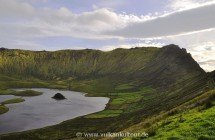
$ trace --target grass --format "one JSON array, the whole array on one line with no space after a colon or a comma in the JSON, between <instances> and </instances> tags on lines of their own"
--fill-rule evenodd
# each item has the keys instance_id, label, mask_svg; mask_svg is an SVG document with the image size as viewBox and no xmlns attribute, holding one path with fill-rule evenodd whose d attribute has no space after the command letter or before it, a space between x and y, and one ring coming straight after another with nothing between
<instances>
[{"instance_id":1,"label":"grass","mask_svg":"<svg viewBox=\"0 0 215 140\"><path fill-rule=\"evenodd\" d=\"M11 94L15 91L7 89L3 89L1 90L0 88L0 95L13 95Z\"/></svg>"},{"instance_id":2,"label":"grass","mask_svg":"<svg viewBox=\"0 0 215 140\"><path fill-rule=\"evenodd\" d=\"M100 112L92 114L86 116L85 118L99 118L114 117L118 116L122 113L124 112L121 110L105 110Z\"/></svg>"},{"instance_id":3,"label":"grass","mask_svg":"<svg viewBox=\"0 0 215 140\"><path fill-rule=\"evenodd\" d=\"M134 85L132 84L123 84L116 86L115 90L120 91L133 89L134 87Z\"/></svg>"},{"instance_id":4,"label":"grass","mask_svg":"<svg viewBox=\"0 0 215 140\"><path fill-rule=\"evenodd\" d=\"M108 105L107 109L106 109L103 111L92 114L85 116L85 118L101 118L116 117L124 114L125 113L132 112L137 110L141 108L143 106L138 106L140 100L143 99L145 94L150 94L156 91L154 89L150 87L142 87L140 91L134 92L125 92L117 93L119 92L108 94L111 99ZM125 84L122 85L120 90L124 90L127 89L128 86ZM133 108L129 107L133 104L134 105Z\"/></svg>"},{"instance_id":5,"label":"grass","mask_svg":"<svg viewBox=\"0 0 215 140\"><path fill-rule=\"evenodd\" d=\"M31 90L27 90L23 91L19 91L12 93L12 95L19 96L37 96L42 95L42 92L35 91Z\"/></svg>"},{"instance_id":6,"label":"grass","mask_svg":"<svg viewBox=\"0 0 215 140\"><path fill-rule=\"evenodd\" d=\"M1 102L2 105L8 104L12 104L17 103L24 102L25 100L21 98L15 98L11 99Z\"/></svg>"},{"instance_id":7,"label":"grass","mask_svg":"<svg viewBox=\"0 0 215 140\"><path fill-rule=\"evenodd\" d=\"M198 109L194 109L184 113L175 115L169 118L169 123L165 125L164 126L165 122L163 121L162 121L158 123L158 127L156 131L156 135L153 137L149 138L149 140L160 139L177 139L175 138L186 140L194 140L199 139L197 140L204 139L215 139L215 123L214 125L215 119L215 107L212 107L208 109L203 111L199 111ZM182 117L184 121L180 121L181 119Z\"/></svg>"},{"instance_id":8,"label":"grass","mask_svg":"<svg viewBox=\"0 0 215 140\"><path fill-rule=\"evenodd\" d=\"M8 89L9 90L0 90L0 95L7 95L22 96L37 96L42 95L42 93L37 91L31 90L20 91L16 91Z\"/></svg>"},{"instance_id":9,"label":"grass","mask_svg":"<svg viewBox=\"0 0 215 140\"><path fill-rule=\"evenodd\" d=\"M123 104L135 102L141 99L142 97L140 93L138 93L132 92L134 93L130 92L132 93L120 93L116 94L116 96L111 103L111 105L123 105Z\"/></svg>"},{"instance_id":10,"label":"grass","mask_svg":"<svg viewBox=\"0 0 215 140\"><path fill-rule=\"evenodd\" d=\"M3 114L9 111L9 108L3 105L0 105L0 114Z\"/></svg>"},{"instance_id":11,"label":"grass","mask_svg":"<svg viewBox=\"0 0 215 140\"><path fill-rule=\"evenodd\" d=\"M178 106L170 111L167 111L154 116L145 119L140 123L129 128L123 131L134 132L145 132L149 133L149 138L146 139L149 140L202 140L215 139L215 123L214 125L215 119L215 90L211 90L199 96L179 106ZM175 113L169 113L173 111L174 111L175 109ZM131 140L127 138L126 140ZM139 140L138 137L137 140Z\"/></svg>"},{"instance_id":12,"label":"grass","mask_svg":"<svg viewBox=\"0 0 215 140\"><path fill-rule=\"evenodd\" d=\"M24 102L25 100L21 98L15 98L7 100L6 100L0 103L0 115L5 113L9 111L9 108L4 105L8 104L12 104L17 103Z\"/></svg>"}]
</instances>

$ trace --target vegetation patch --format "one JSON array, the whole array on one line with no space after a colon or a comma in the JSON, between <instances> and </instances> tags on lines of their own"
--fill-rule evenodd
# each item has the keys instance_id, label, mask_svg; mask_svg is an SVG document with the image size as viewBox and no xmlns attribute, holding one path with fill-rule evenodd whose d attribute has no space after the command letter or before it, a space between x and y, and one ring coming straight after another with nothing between
<instances>
[{"instance_id":1,"label":"vegetation patch","mask_svg":"<svg viewBox=\"0 0 215 140\"><path fill-rule=\"evenodd\" d=\"M134 88L134 85L132 84L122 84L117 86L116 86L115 90L122 91L126 90L130 90Z\"/></svg>"},{"instance_id":2,"label":"vegetation patch","mask_svg":"<svg viewBox=\"0 0 215 140\"><path fill-rule=\"evenodd\" d=\"M103 111L89 115L88 115L84 118L99 118L114 117L118 116L124 111L120 110L105 110Z\"/></svg>"},{"instance_id":3,"label":"vegetation patch","mask_svg":"<svg viewBox=\"0 0 215 140\"><path fill-rule=\"evenodd\" d=\"M134 92L132 93L119 93L115 95L115 97L111 103L111 105L118 105L122 104L135 102L142 98L142 95L140 93L136 93Z\"/></svg>"},{"instance_id":4,"label":"vegetation patch","mask_svg":"<svg viewBox=\"0 0 215 140\"><path fill-rule=\"evenodd\" d=\"M9 111L9 108L3 105L0 105L0 114L3 114Z\"/></svg>"},{"instance_id":5,"label":"vegetation patch","mask_svg":"<svg viewBox=\"0 0 215 140\"><path fill-rule=\"evenodd\" d=\"M9 104L18 103L26 101L25 100L21 98L13 98L15 99L11 99L4 101L1 103L2 105Z\"/></svg>"},{"instance_id":6,"label":"vegetation patch","mask_svg":"<svg viewBox=\"0 0 215 140\"><path fill-rule=\"evenodd\" d=\"M8 90L4 89L6 90L2 89L2 91L0 88L0 95L10 95L15 91L11 90Z\"/></svg>"},{"instance_id":7,"label":"vegetation patch","mask_svg":"<svg viewBox=\"0 0 215 140\"><path fill-rule=\"evenodd\" d=\"M176 115L169 118L173 121L171 123L163 127L162 128L160 124L157 130L157 134L154 138L152 137L151 139L158 139L160 138L167 139L174 136L178 136L182 139L188 139L192 140L197 139L202 139L203 136L213 139L215 136L215 131L214 133L215 127L214 123L215 121L215 107L213 107L211 108L206 110L202 112L200 112L196 109L190 111L186 113L181 115ZM180 120L182 115L185 120L186 118L186 121L182 122Z\"/></svg>"},{"instance_id":8,"label":"vegetation patch","mask_svg":"<svg viewBox=\"0 0 215 140\"><path fill-rule=\"evenodd\" d=\"M23 91L19 91L12 93L13 95L18 96L37 96L42 95L42 92L35 91L31 90L27 90Z\"/></svg>"}]
</instances>

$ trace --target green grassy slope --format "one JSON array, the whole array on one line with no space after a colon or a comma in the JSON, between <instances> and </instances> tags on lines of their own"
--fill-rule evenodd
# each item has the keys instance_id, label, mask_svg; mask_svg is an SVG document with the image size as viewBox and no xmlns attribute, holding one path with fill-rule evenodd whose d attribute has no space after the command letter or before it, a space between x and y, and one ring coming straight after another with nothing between
<instances>
[{"instance_id":1,"label":"green grassy slope","mask_svg":"<svg viewBox=\"0 0 215 140\"><path fill-rule=\"evenodd\" d=\"M163 112L153 117L148 118L144 120L140 123L131 127L123 131L136 132L148 132L149 134L148 140L155 140L159 139L160 140L197 140L195 139L202 140L211 140L215 138L215 132L214 134L215 124L214 126L215 118L215 90L211 90L171 110L167 112ZM126 138L128 139L123 139L126 140L130 140L133 138ZM136 138L136 140L137 140L142 138Z\"/></svg>"},{"instance_id":2,"label":"green grassy slope","mask_svg":"<svg viewBox=\"0 0 215 140\"><path fill-rule=\"evenodd\" d=\"M172 87L173 84L182 83L187 80L198 77L205 77L205 73L186 51L175 45L169 45L160 49L155 47L126 49L117 49L112 51L106 52L95 50L66 50L51 52L41 51L43 52L38 52L18 50L0 50L0 70L1 74L24 79L35 78L45 80L60 80L68 83L66 85L71 85L73 89L87 89L88 85L97 87L93 89L88 89L97 93L100 92L113 92L117 89L120 90L119 85L136 85L129 89L130 91L135 90L144 86L153 86L154 88L158 88L166 90L166 88ZM79 83L84 83L80 85Z\"/></svg>"},{"instance_id":3,"label":"green grassy slope","mask_svg":"<svg viewBox=\"0 0 215 140\"><path fill-rule=\"evenodd\" d=\"M214 133L215 127L214 123L215 121L215 107L210 108L206 110L200 111L198 109L194 109L168 118L169 119L158 123L158 127L156 131L157 134L154 137L148 138L152 140L157 139L164 139L193 140L197 140L195 139L202 140L210 140L215 139L215 131Z\"/></svg>"},{"instance_id":4,"label":"green grassy slope","mask_svg":"<svg viewBox=\"0 0 215 140\"><path fill-rule=\"evenodd\" d=\"M118 74L127 75L139 69L152 58L159 49L157 48L138 48L134 49L127 50L123 49L118 49L108 52L104 52L96 50L66 50L51 52L41 51L43 52L38 52L18 50L0 50L0 69L1 73L8 74L17 74L25 77L30 76L38 77L42 79L68 79L69 77L74 78L82 78L100 76L112 74Z\"/></svg>"},{"instance_id":5,"label":"green grassy slope","mask_svg":"<svg viewBox=\"0 0 215 140\"><path fill-rule=\"evenodd\" d=\"M1 136L0 137L6 139L47 139L51 137L53 139L68 139L74 137L76 132L113 132L120 131L142 122L142 120L147 118L172 109L204 93L209 90L214 88L214 82L211 74L206 74L186 51L174 45L169 45L162 48L145 48L123 49L118 49L108 52L104 52L92 50L67 51L47 52L36 52L16 50L5 50L0 52L1 59L8 60L0 63L0 70L2 74L0 77L1 89L0 94L10 92L7 88L16 87L44 87L69 89L79 91L87 92L89 96L105 96L110 97L110 101L107 107L104 111L77 118L72 120L69 120L57 125L41 129ZM9 73L14 74L13 78L6 76Z\"/></svg>"}]
</instances>

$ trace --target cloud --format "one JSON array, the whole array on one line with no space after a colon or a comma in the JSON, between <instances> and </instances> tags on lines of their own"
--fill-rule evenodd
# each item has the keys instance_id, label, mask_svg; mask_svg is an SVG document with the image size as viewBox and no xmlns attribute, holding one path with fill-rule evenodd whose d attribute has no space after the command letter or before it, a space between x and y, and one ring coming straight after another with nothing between
<instances>
[{"instance_id":1,"label":"cloud","mask_svg":"<svg viewBox=\"0 0 215 140\"><path fill-rule=\"evenodd\" d=\"M23 3L17 2L19 1L9 0L0 0L0 17L3 18L14 17L12 18L25 17L29 17L33 15L35 11L33 10L35 10L30 4L22 2Z\"/></svg>"},{"instance_id":2,"label":"cloud","mask_svg":"<svg viewBox=\"0 0 215 140\"><path fill-rule=\"evenodd\" d=\"M163 43L155 42L147 40L148 41L141 41L138 43L131 43L116 45L110 45L102 46L100 49L105 51L109 51L117 48L124 48L126 49L138 47L161 47L165 45Z\"/></svg>"},{"instance_id":3,"label":"cloud","mask_svg":"<svg viewBox=\"0 0 215 140\"><path fill-rule=\"evenodd\" d=\"M169 43L173 43L177 44L181 47L186 48L188 52L190 52L195 60L199 63L201 67L207 71L211 71L215 69L215 39L214 41L215 27L214 29L202 31L203 32L198 32L191 34L182 35L176 36L167 37L163 38L167 44Z\"/></svg>"},{"instance_id":4,"label":"cloud","mask_svg":"<svg viewBox=\"0 0 215 140\"><path fill-rule=\"evenodd\" d=\"M175 11L191 9L206 5L214 4L215 2L215 0L171 0L169 4L168 3L167 7Z\"/></svg>"},{"instance_id":5,"label":"cloud","mask_svg":"<svg viewBox=\"0 0 215 140\"><path fill-rule=\"evenodd\" d=\"M208 72L214 71L215 70L214 63L215 65L215 60L209 60L205 61L200 61L198 62L202 68Z\"/></svg>"},{"instance_id":6,"label":"cloud","mask_svg":"<svg viewBox=\"0 0 215 140\"><path fill-rule=\"evenodd\" d=\"M134 22L145 20L146 17L140 17L130 14L129 15L125 14L118 14L111 10L106 8L98 9L92 10L94 11L85 12L78 14L73 13L72 11L65 7L62 7L58 9L54 9L46 7L44 8L36 8L26 2L20 1L11 0L3 1L5 0L0 0L0 28L3 29L0 34L6 37L10 37L17 36L14 38L20 38L20 34L24 38L42 37L61 36L67 36L83 38L91 38L100 39L105 37L100 33L102 32L119 28L124 27L129 23Z\"/></svg>"},{"instance_id":7,"label":"cloud","mask_svg":"<svg viewBox=\"0 0 215 140\"><path fill-rule=\"evenodd\" d=\"M142 22L136 23L132 23L128 26L124 27L125 28L115 30L110 32L105 32L109 35L128 38L148 38L159 37L176 35L196 31L203 30L215 27L215 15L212 13L215 13L215 4L211 5L208 5L196 8L183 11L176 12L171 14Z\"/></svg>"}]
</instances>

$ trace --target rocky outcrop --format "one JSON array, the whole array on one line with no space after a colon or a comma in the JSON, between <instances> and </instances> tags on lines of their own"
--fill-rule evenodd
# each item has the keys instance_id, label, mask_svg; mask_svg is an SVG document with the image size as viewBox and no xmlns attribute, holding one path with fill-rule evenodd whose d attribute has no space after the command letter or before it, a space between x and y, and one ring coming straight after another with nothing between
<instances>
[{"instance_id":1,"label":"rocky outcrop","mask_svg":"<svg viewBox=\"0 0 215 140\"><path fill-rule=\"evenodd\" d=\"M52 98L57 100L61 100L66 99L61 93L56 93Z\"/></svg>"}]
</instances>

